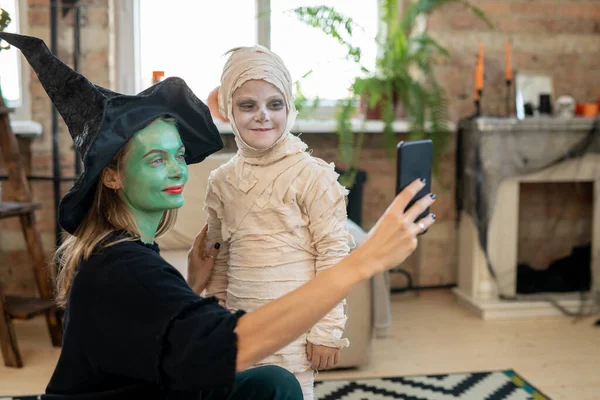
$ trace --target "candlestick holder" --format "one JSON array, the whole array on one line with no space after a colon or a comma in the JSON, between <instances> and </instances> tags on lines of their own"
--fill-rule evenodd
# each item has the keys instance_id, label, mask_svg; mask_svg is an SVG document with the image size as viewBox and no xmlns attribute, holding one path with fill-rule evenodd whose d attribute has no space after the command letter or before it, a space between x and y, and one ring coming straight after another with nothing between
<instances>
[{"instance_id":1,"label":"candlestick holder","mask_svg":"<svg viewBox=\"0 0 600 400\"><path fill-rule=\"evenodd\" d=\"M507 79L506 82L506 96L505 100L506 106L506 117L510 117L510 105L511 91L512 81L511 79Z\"/></svg>"},{"instance_id":2,"label":"candlestick holder","mask_svg":"<svg viewBox=\"0 0 600 400\"><path fill-rule=\"evenodd\" d=\"M474 101L475 105L475 112L474 117L478 117L481 116L481 100L483 92L483 90L476 90L476 96Z\"/></svg>"}]
</instances>

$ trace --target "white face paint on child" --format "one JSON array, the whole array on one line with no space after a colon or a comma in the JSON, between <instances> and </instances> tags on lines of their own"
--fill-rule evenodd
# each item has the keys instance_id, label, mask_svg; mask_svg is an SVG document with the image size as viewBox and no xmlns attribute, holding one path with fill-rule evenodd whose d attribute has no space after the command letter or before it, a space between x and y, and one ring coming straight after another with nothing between
<instances>
[{"instance_id":1,"label":"white face paint on child","mask_svg":"<svg viewBox=\"0 0 600 400\"><path fill-rule=\"evenodd\" d=\"M242 139L246 144L256 149L266 149L272 146L281 136L285 129L287 121L287 110L284 96L275 86L263 80L248 80L232 93L232 111L235 123Z\"/></svg>"}]
</instances>

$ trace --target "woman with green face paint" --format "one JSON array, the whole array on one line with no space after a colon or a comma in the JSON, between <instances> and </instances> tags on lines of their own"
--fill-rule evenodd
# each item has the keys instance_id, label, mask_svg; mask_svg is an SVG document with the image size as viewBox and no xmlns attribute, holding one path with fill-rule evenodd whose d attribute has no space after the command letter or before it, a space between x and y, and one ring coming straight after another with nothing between
<instances>
[{"instance_id":1,"label":"woman with green face paint","mask_svg":"<svg viewBox=\"0 0 600 400\"><path fill-rule=\"evenodd\" d=\"M166 210L177 209L183 205L183 187L188 178L188 169L185 159L185 148L180 138L175 124L167 120L158 120L136 133L128 146L130 150L124 160L123 174L121 178L118 170L108 169L104 176L104 184L115 191L122 190L122 199L132 214L140 232L142 241L152 243L160 222Z\"/></svg>"},{"instance_id":2,"label":"woman with green face paint","mask_svg":"<svg viewBox=\"0 0 600 400\"><path fill-rule=\"evenodd\" d=\"M193 291L178 271L161 258L158 247L153 241L171 226L183 201L181 193L187 179L187 164L200 162L223 146L207 107L197 99L181 79L169 78L135 96L121 95L93 84L54 57L40 39L0 32L0 38L22 50L68 127L85 165L84 173L61 201L57 219L68 235L55 256L57 301L65 307L63 346L58 362L42 399L302 399L302 392L295 377L281 367L248 367L288 344L312 326L362 281L405 260L416 248L418 233L432 224L434 220L426 220L421 228L413 222L434 200L427 195L405 212L406 205L424 185L417 180L397 197L369 235L369 239L346 258L298 289L246 315L242 309L232 313L218 305L216 298L202 298ZM190 269L211 271L218 249L217 243L208 255L203 252L205 232L201 232L190 252Z\"/></svg>"}]
</instances>

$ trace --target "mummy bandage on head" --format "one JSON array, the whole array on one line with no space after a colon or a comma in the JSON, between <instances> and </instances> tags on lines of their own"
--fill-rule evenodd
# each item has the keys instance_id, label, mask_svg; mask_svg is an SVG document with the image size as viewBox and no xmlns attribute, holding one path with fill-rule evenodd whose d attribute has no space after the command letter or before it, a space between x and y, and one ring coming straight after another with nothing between
<instances>
[{"instance_id":1,"label":"mummy bandage on head","mask_svg":"<svg viewBox=\"0 0 600 400\"><path fill-rule=\"evenodd\" d=\"M240 153L255 157L269 150L269 149L262 150L254 149L243 141L235 124L233 116L232 101L233 93L248 80L263 80L272 84L281 92L285 100L287 111L287 122L285 130L279 139L271 148L282 142L289 133L295 122L297 113L293 103L292 89L293 85L290 73L280 57L268 49L259 45L248 47L238 47L229 51L230 56L225 65L222 74L218 97L219 110L221 114L227 117L231 124Z\"/></svg>"}]
</instances>

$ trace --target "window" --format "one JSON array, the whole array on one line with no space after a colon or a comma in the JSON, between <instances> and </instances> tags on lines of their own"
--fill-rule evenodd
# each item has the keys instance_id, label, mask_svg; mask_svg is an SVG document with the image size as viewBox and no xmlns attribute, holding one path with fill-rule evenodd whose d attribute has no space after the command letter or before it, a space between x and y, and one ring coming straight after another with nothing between
<instances>
[{"instance_id":1,"label":"window","mask_svg":"<svg viewBox=\"0 0 600 400\"><path fill-rule=\"evenodd\" d=\"M236 46L252 45L256 43L257 20L255 2L247 0L193 1L187 0L170 0L167 8L163 0L142 0L139 5L140 47L140 61L141 83L143 88L151 85L152 71L164 71L166 76L178 76L183 78L199 98L205 99L211 90L219 85L222 68L226 60L225 52Z\"/></svg>"},{"instance_id":2,"label":"window","mask_svg":"<svg viewBox=\"0 0 600 400\"><path fill-rule=\"evenodd\" d=\"M26 60L16 48L0 51L0 83L3 95L8 107L15 108L15 112L11 115L11 121L24 120L29 120L31 116L30 96L29 91L29 75L30 71ZM28 0L0 0L0 7L6 10L9 14L11 18L11 22L6 29L7 32L27 32L28 26L26 13L21 13L18 11L26 9Z\"/></svg>"},{"instance_id":3,"label":"window","mask_svg":"<svg viewBox=\"0 0 600 400\"><path fill-rule=\"evenodd\" d=\"M20 57L17 49L13 47L9 49L0 51L0 86L2 90L2 94L6 102L8 107L20 107L23 101L21 90ZM0 7L8 12L12 20L5 31L8 32L18 32L18 0L0 0ZM4 46L7 43L3 42Z\"/></svg>"},{"instance_id":4,"label":"window","mask_svg":"<svg viewBox=\"0 0 600 400\"><path fill-rule=\"evenodd\" d=\"M352 62L345 60L344 48L318 30L301 23L289 11L298 6L328 5L353 18L362 29L354 33L353 44L363 49L363 63L368 69L375 65L376 48L375 37L377 32L378 12L377 0L348 1L342 0L270 0L271 13L269 18L258 18L257 8L270 5L268 0L230 0L210 1L170 0L168 9L162 0L138 0L139 18L139 69L141 89L151 85L152 71L165 71L165 76L181 76L198 96L204 100L210 91L219 84L222 67L226 59L225 52L233 47L258 43L259 31L267 32L270 48L281 56L290 70L293 79L298 80L307 72L312 70L311 74L302 81L302 90L307 97L318 97L324 100L335 100L346 97L351 80L360 73L358 67Z\"/></svg>"},{"instance_id":5,"label":"window","mask_svg":"<svg viewBox=\"0 0 600 400\"><path fill-rule=\"evenodd\" d=\"M318 97L322 99L333 100L346 97L352 80L360 74L360 68L353 62L345 59L346 50L333 39L324 35L319 29L311 27L299 21L288 11L300 6L311 6L324 5L332 7L346 16L351 17L361 29L354 30L351 43L362 49L362 64L371 71L374 66L377 50L375 39L378 26L378 9L377 0L350 1L346 0L271 0L271 49L282 57L290 70L293 79L297 80L308 72L313 71L301 82L303 94L309 98Z\"/></svg>"}]
</instances>

